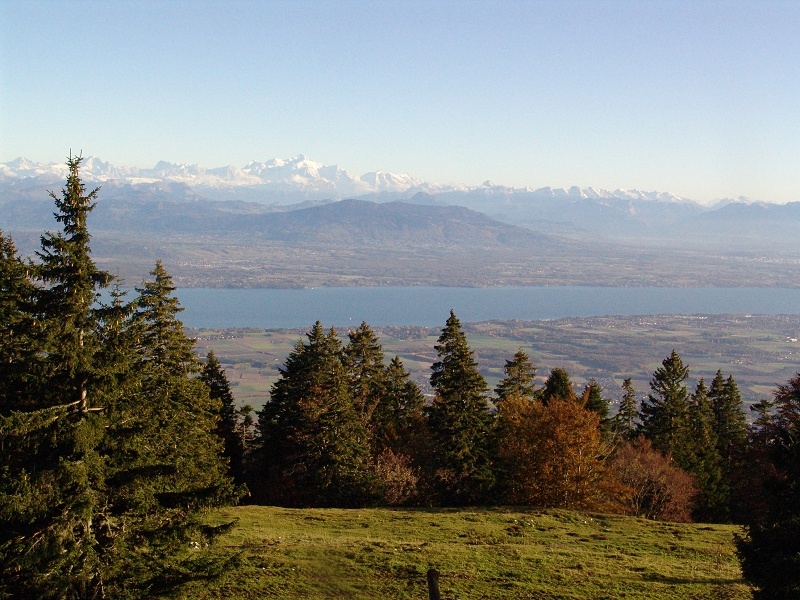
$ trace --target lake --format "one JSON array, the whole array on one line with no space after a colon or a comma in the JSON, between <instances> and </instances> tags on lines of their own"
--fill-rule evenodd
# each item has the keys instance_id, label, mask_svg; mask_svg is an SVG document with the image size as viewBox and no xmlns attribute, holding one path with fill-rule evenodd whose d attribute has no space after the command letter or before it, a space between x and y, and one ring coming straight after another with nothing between
<instances>
[{"instance_id":1,"label":"lake","mask_svg":"<svg viewBox=\"0 0 800 600\"><path fill-rule=\"evenodd\" d=\"M368 287L293 289L212 289L190 288L179 289L177 295L186 310L179 316L187 326L201 328L285 328L308 327L319 319L325 326L350 327L365 321L374 326L399 325L443 326L452 308L463 323L501 319L534 320L594 316L667 314L800 314L800 289L770 288L627 288L607 287L554 286L550 287L504 287L482 288L428 287Z\"/></svg>"}]
</instances>

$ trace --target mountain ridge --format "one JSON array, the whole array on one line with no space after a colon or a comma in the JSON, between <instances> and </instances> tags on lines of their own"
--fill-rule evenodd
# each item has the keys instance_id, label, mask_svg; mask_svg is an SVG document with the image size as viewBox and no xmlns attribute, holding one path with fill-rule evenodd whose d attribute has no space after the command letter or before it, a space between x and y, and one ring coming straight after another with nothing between
<instances>
[{"instance_id":1,"label":"mountain ridge","mask_svg":"<svg viewBox=\"0 0 800 600\"><path fill-rule=\"evenodd\" d=\"M328 199L336 200L359 195L389 193L409 197L420 192L436 194L459 192L473 193L477 192L499 196L522 193L557 199L624 199L661 202L695 202L668 192L648 192L618 189L612 191L592 187L582 188L523 187L517 188L485 182L479 186L449 185L427 182L408 174L375 170L356 176L336 165L325 165L300 154L288 159L253 160L241 167L231 165L209 168L187 163L173 163L161 160L151 168L117 166L94 156L85 157L81 167L81 174L87 183L113 182L117 184L152 184L159 181L185 184L191 187L208 188L242 188L265 186L276 191L293 191L310 196L324 195ZM9 184L26 180L61 181L66 177L66 165L57 163L42 163L21 157L5 163L0 163L0 181Z\"/></svg>"}]
</instances>

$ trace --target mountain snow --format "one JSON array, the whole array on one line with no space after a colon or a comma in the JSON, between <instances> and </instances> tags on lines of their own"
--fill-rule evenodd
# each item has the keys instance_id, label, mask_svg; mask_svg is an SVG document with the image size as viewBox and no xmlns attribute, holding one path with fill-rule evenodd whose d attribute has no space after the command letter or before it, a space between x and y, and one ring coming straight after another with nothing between
<instances>
[{"instance_id":1,"label":"mountain snow","mask_svg":"<svg viewBox=\"0 0 800 600\"><path fill-rule=\"evenodd\" d=\"M150 184L163 182L184 184L192 188L263 188L279 192L298 193L321 198L336 199L373 194L398 194L409 197L419 193L468 192L504 196L522 193L542 198L569 200L601 200L609 199L658 202L688 202L692 201L668 193L618 189L613 191L591 188L516 188L494 184L489 181L474 187L433 184L416 178L408 174L398 174L381 171L368 172L358 177L336 165L326 165L313 161L302 154L288 159L273 159L263 162L253 160L242 167L228 166L207 168L194 164L159 161L153 168L119 167L92 156L84 159L81 166L81 175L87 183ZM43 164L21 157L6 163L0 163L0 182L39 180L44 183L62 182L68 173L64 163Z\"/></svg>"}]
</instances>

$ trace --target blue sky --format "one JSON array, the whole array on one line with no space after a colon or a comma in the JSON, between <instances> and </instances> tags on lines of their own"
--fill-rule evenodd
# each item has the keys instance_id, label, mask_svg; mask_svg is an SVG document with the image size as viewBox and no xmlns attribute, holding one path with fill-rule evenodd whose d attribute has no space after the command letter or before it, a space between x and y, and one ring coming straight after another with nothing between
<instances>
[{"instance_id":1,"label":"blue sky","mask_svg":"<svg viewBox=\"0 0 800 600\"><path fill-rule=\"evenodd\" d=\"M591 187L667 191L702 201L741 196L779 202L800 200L800 2L679 2L567 1L558 2L380 1L112 1L3 0L0 4L0 163L22 156L43 162L62 161L71 149L121 165L149 167L161 159L213 167L298 154L360 174L377 169L409 173L432 182L478 184L486 180L513 186Z\"/></svg>"}]
</instances>

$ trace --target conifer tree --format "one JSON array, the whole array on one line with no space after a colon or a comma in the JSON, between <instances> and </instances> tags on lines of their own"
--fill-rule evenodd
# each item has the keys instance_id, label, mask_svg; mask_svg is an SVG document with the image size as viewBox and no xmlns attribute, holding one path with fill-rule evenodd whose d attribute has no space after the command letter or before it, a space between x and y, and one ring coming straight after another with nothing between
<instances>
[{"instance_id":1,"label":"conifer tree","mask_svg":"<svg viewBox=\"0 0 800 600\"><path fill-rule=\"evenodd\" d=\"M709 389L709 396L714 417L714 428L717 439L717 449L728 471L732 468L734 462L741 453L746 442L747 432L747 424L746 417L742 409L742 398L737 384L732 375L725 379L721 371L718 371Z\"/></svg>"},{"instance_id":2,"label":"conifer tree","mask_svg":"<svg viewBox=\"0 0 800 600\"><path fill-rule=\"evenodd\" d=\"M612 429L614 433L620 436L625 440L632 441L637 438L637 425L636 421L639 409L635 391L633 387L631 378L626 378L623 382L622 386L624 394L618 411L613 420Z\"/></svg>"},{"instance_id":3,"label":"conifer tree","mask_svg":"<svg viewBox=\"0 0 800 600\"><path fill-rule=\"evenodd\" d=\"M375 333L366 322L362 322L358 329L348 333L348 344L344 347L343 359L350 382L350 392L357 413L363 425L368 428L372 428L373 414L381 401L383 394L384 379L385 371L383 350Z\"/></svg>"},{"instance_id":4,"label":"conifer tree","mask_svg":"<svg viewBox=\"0 0 800 600\"><path fill-rule=\"evenodd\" d=\"M589 410L596 413L600 420L600 429L604 438L607 438L610 433L610 422L608 417L609 411L608 401L603 396L603 389L595 379L590 379L583 392L581 398L581 404Z\"/></svg>"},{"instance_id":5,"label":"conifer tree","mask_svg":"<svg viewBox=\"0 0 800 600\"><path fill-rule=\"evenodd\" d=\"M1 302L0 332L24 339L33 360L21 360L14 347L4 347L0 353L19 369L12 395L0 394L0 520L0 596L56 598L150 598L167 586L188 578L196 569L177 556L192 533L201 535L195 509L236 498L219 460L207 416L208 394L191 369L176 370L168 365L189 362L183 353L175 361L172 350L190 348L177 319L154 321L144 308L137 316L117 285L111 292L111 304L99 304L99 290L112 279L91 261L86 221L97 192L86 193L79 177L80 158L68 159L68 182L56 204L63 231L42 235L38 262L28 265L25 277L10 245L3 243L0 270L3 285L19 292L12 304ZM158 326L166 333L157 348L151 331Z\"/></svg>"},{"instance_id":6,"label":"conifer tree","mask_svg":"<svg viewBox=\"0 0 800 600\"><path fill-rule=\"evenodd\" d=\"M757 588L752 596L759 600L787 599L800 597L800 571L797 567L800 547L800 373L787 383L779 386L774 393L775 413L769 415L766 403L761 406L762 417L771 421L761 432L767 442L769 465L773 470L766 483L770 493L765 499L764 510L751 514L745 534L737 539L737 549L744 577Z\"/></svg>"},{"instance_id":7,"label":"conifer tree","mask_svg":"<svg viewBox=\"0 0 800 600\"><path fill-rule=\"evenodd\" d=\"M152 595L184 580L193 567L175 556L191 540L205 540L198 517L204 509L234 502L244 491L236 488L227 473L222 441L215 435L221 402L210 397L208 386L198 377L202 364L193 353L193 341L187 337L177 315L183 310L174 294L175 288L162 263L158 262L151 274L153 278L143 283L134 302L135 311L126 325L125 336L135 343L134 361L124 383L125 394L112 405L104 446L107 462L107 470L110 534L113 542L114 562L111 580L116 596Z\"/></svg>"},{"instance_id":8,"label":"conifer tree","mask_svg":"<svg viewBox=\"0 0 800 600\"><path fill-rule=\"evenodd\" d=\"M494 483L494 479L490 457L491 444L490 433L492 418L489 412L486 396L489 387L481 374L460 323L452 309L435 347L439 358L432 366L431 385L435 392L434 400L427 410L429 426L433 439L435 463L434 484L443 504L458 505L476 503L486 498Z\"/></svg>"},{"instance_id":9,"label":"conifer tree","mask_svg":"<svg viewBox=\"0 0 800 600\"><path fill-rule=\"evenodd\" d=\"M420 445L424 443L425 428L424 413L424 397L416 384L409 379L409 374L399 357L395 356L385 369L384 380L383 398L378 407L375 420L375 441L378 451L388 448L397 453L401 453L413 458L421 452Z\"/></svg>"},{"instance_id":10,"label":"conifer tree","mask_svg":"<svg viewBox=\"0 0 800 600\"><path fill-rule=\"evenodd\" d=\"M651 440L653 447L661 452L676 455L682 451L687 429L689 392L685 383L690 371L674 349L670 356L662 361L662 366L655 371L650 383L651 392L640 408L641 433Z\"/></svg>"},{"instance_id":11,"label":"conifer tree","mask_svg":"<svg viewBox=\"0 0 800 600\"><path fill-rule=\"evenodd\" d=\"M26 381L32 374L32 367L40 358L39 348L41 341L36 331L36 319L32 312L34 307L33 302L37 290L30 276L31 268L20 259L12 239L3 235L0 230L0 414L7 414L12 410L22 410L32 400L29 396L29 385Z\"/></svg>"},{"instance_id":12,"label":"conifer tree","mask_svg":"<svg viewBox=\"0 0 800 600\"><path fill-rule=\"evenodd\" d=\"M695 477L699 492L694 513L697 520L720 522L728 519L729 490L725 482L720 458L717 448L717 439L714 423L714 415L705 382L702 377L690 398L688 414L688 426L685 444L675 455L677 465Z\"/></svg>"},{"instance_id":13,"label":"conifer tree","mask_svg":"<svg viewBox=\"0 0 800 600\"><path fill-rule=\"evenodd\" d=\"M101 549L95 536L103 513L104 461L97 448L103 434L102 395L96 358L100 351L97 333L98 316L93 306L101 288L109 284L110 276L96 267L90 255L87 221L97 190L87 193L79 177L80 158L68 158L68 179L60 197L50 193L57 207L55 217L62 231L42 235L38 263L31 267L38 287L30 297L29 283L23 278L12 246L4 241L2 252L3 277L12 295L5 299L12 319L1 327L12 336L15 328L26 322L23 302L34 300L28 308L37 321L17 342L26 341L36 350L29 363L21 362L13 347L2 351L21 369L12 379L12 394L4 393L0 426L0 442L4 449L0 465L0 560L2 572L0 592L17 597L91 597L103 590Z\"/></svg>"},{"instance_id":14,"label":"conifer tree","mask_svg":"<svg viewBox=\"0 0 800 600\"><path fill-rule=\"evenodd\" d=\"M290 506L362 506L377 501L377 488L370 457L369 434L356 412L350 393L350 382L343 364L343 348L334 329L326 334L318 321L307 335L307 342L299 341L281 369L279 378L272 388L270 398L259 413L256 448L249 486L261 501Z\"/></svg>"},{"instance_id":15,"label":"conifer tree","mask_svg":"<svg viewBox=\"0 0 800 600\"><path fill-rule=\"evenodd\" d=\"M497 401L500 402L513 395L519 397L533 399L536 393L536 387L534 381L536 370L526 352L520 348L515 354L511 361L506 361L504 368L505 376L498 384L494 390L497 395Z\"/></svg>"},{"instance_id":16,"label":"conifer tree","mask_svg":"<svg viewBox=\"0 0 800 600\"><path fill-rule=\"evenodd\" d=\"M222 455L228 460L228 474L238 483L244 483L244 459L245 449L239 412L227 377L223 368L212 351L209 351L200 378L208 387L211 400L219 402L220 409L215 433L222 440L223 446Z\"/></svg>"},{"instance_id":17,"label":"conifer tree","mask_svg":"<svg viewBox=\"0 0 800 600\"><path fill-rule=\"evenodd\" d=\"M562 367L556 367L552 369L546 381L544 386L540 391L542 403L546 406L552 398L568 399L576 399L574 388L568 372Z\"/></svg>"}]
</instances>

